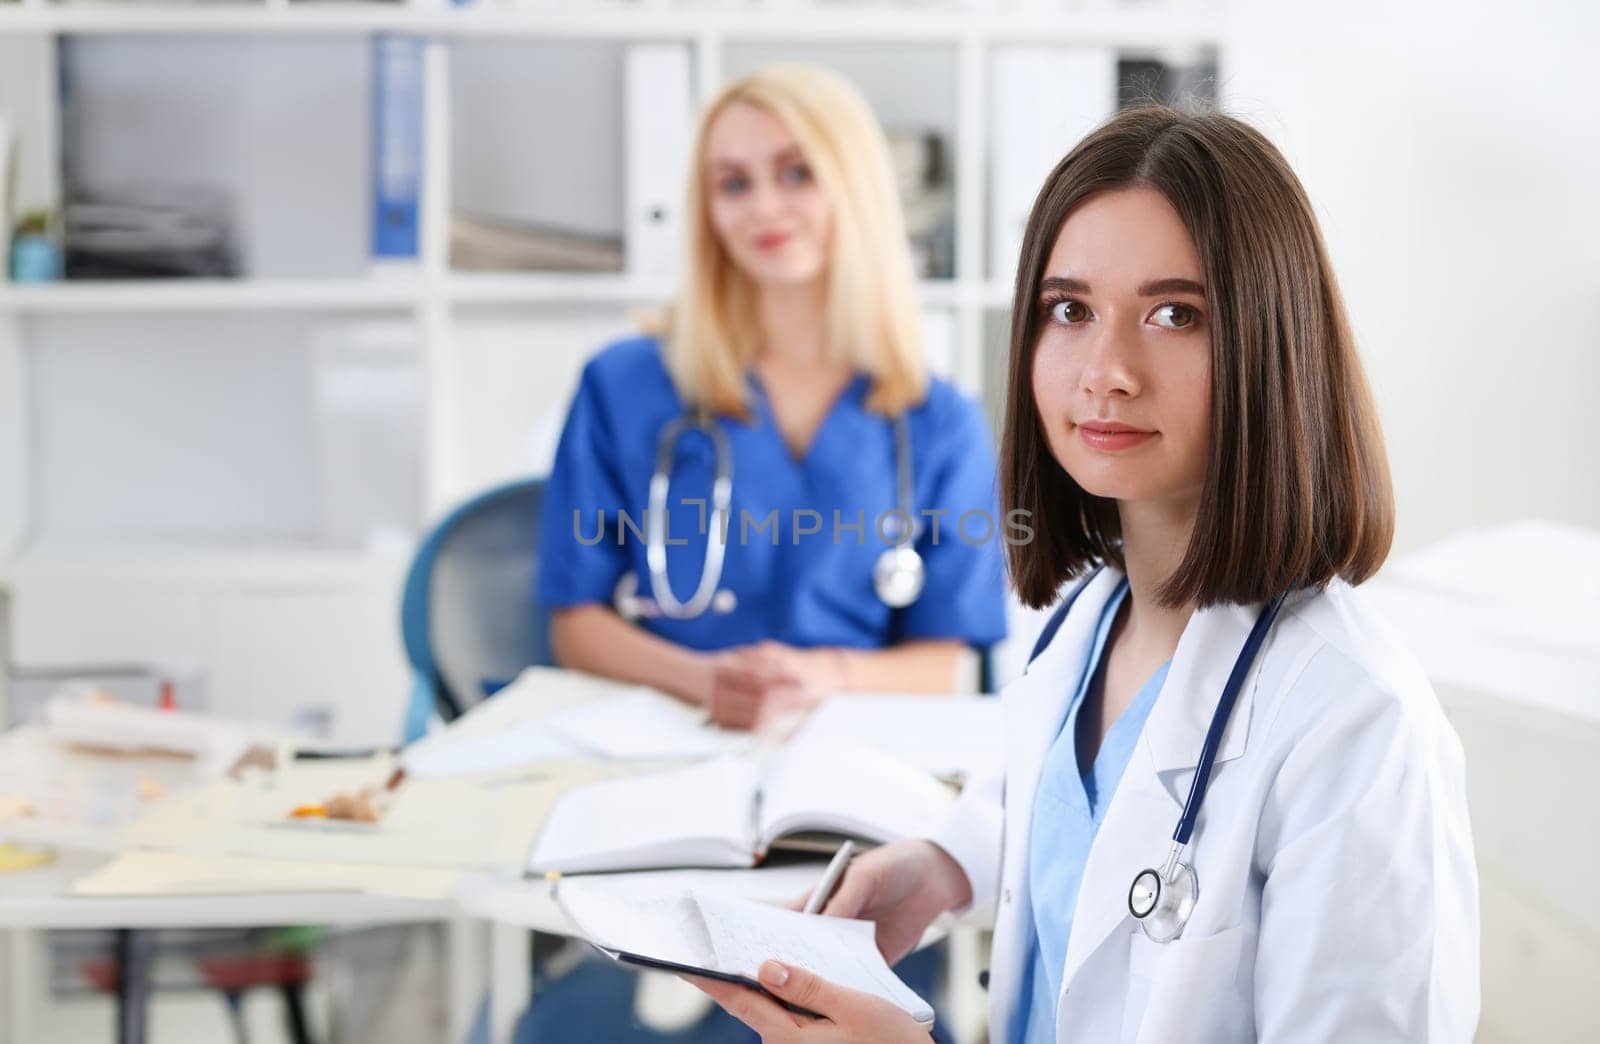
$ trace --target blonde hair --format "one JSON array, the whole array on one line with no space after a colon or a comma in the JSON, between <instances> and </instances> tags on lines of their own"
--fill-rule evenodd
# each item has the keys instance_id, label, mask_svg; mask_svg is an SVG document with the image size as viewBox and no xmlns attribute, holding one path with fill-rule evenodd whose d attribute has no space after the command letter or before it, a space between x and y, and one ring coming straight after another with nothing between
<instances>
[{"instance_id":1,"label":"blonde hair","mask_svg":"<svg viewBox=\"0 0 1600 1044\"><path fill-rule=\"evenodd\" d=\"M735 266L710 224L705 148L709 126L728 105L741 102L759 106L783 122L795 137L817 183L832 205L834 216L827 269L826 330L829 353L874 381L866 406L886 414L898 413L923 400L927 386L915 281L885 136L863 97L845 79L823 68L795 62L770 65L723 87L703 111L695 136L684 213L683 276L679 296L665 318L666 364L685 403L738 417L748 416L746 374L756 354L755 284Z\"/></svg>"}]
</instances>

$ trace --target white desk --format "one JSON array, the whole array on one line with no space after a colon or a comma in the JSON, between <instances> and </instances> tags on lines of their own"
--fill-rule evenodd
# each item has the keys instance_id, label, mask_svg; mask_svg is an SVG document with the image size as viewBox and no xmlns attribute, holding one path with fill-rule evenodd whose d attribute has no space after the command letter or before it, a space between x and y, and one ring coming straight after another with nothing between
<instances>
[{"instance_id":1,"label":"white desk","mask_svg":"<svg viewBox=\"0 0 1600 1044\"><path fill-rule=\"evenodd\" d=\"M21 932L31 929L92 927L125 929L302 924L368 924L443 921L451 922L450 1044L464 1041L485 985L489 987L492 1040L508 1041L517 1016L528 1001L531 981L527 929L571 936L572 930L543 880L527 881L511 870L466 878L453 901L402 899L352 893L326 894L299 893L101 898L70 895L72 882L99 866L116 847L101 843L101 854L69 853L51 867L0 876L0 929L12 929L12 997L7 997L12 1041L30 1041L22 995L35 986L16 975ZM755 870L729 871L663 871L641 875L763 900L783 901L801 894L817 880L822 862ZM981 1025L984 999L974 984L982 958L977 927L953 933L954 1023L959 1027ZM922 711L907 704L906 713L914 715ZM0 749L13 737L0 737Z\"/></svg>"}]
</instances>

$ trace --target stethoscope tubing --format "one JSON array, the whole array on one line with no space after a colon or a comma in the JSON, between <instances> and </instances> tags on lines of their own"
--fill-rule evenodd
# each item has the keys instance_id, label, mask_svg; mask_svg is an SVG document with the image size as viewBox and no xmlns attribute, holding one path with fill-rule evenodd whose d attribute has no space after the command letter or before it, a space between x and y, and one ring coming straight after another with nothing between
<instances>
[{"instance_id":1,"label":"stethoscope tubing","mask_svg":"<svg viewBox=\"0 0 1600 1044\"><path fill-rule=\"evenodd\" d=\"M696 618L715 605L726 555L726 517L731 505L733 482L733 456L726 433L707 412L697 409L670 419L660 431L649 489L646 542L646 560L655 615L678 619ZM715 453L715 476L713 481L711 523L699 584L690 599L680 602L672 590L667 568L667 505L677 443L688 430L698 430L711 439ZM896 506L901 529L886 556L911 546L916 534L913 494L913 450L908 421L903 411L891 417L895 444ZM919 593L922 585L922 561L913 551L916 579L910 586ZM894 608L904 607L889 600L880 589L879 596ZM889 573L906 568L895 559Z\"/></svg>"},{"instance_id":2,"label":"stethoscope tubing","mask_svg":"<svg viewBox=\"0 0 1600 1044\"><path fill-rule=\"evenodd\" d=\"M1186 846L1193 832L1212 772L1215 759L1239 692L1283 604L1284 596L1280 594L1263 608L1234 663L1210 722L1184 808L1172 838L1176 846Z\"/></svg>"}]
</instances>

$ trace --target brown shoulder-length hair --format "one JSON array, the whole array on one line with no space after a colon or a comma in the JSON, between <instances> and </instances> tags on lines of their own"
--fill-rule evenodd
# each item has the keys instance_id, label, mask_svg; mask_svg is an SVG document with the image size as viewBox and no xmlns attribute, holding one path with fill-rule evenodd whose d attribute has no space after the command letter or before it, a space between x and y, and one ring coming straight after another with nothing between
<instances>
[{"instance_id":1,"label":"brown shoulder-length hair","mask_svg":"<svg viewBox=\"0 0 1600 1044\"><path fill-rule=\"evenodd\" d=\"M1186 554L1158 592L1163 605L1251 604L1340 576L1354 585L1373 575L1388 554L1393 534L1393 496L1379 424L1337 284L1307 194L1278 150L1257 130L1221 113L1143 105L1122 111L1080 142L1052 171L1036 199L1026 228L1013 303L1008 404L1001 449L1001 488L1007 511L1027 510L1034 539L1008 549L1014 584L1023 603L1039 608L1054 601L1064 583L1101 560L1123 567L1116 502L1086 493L1053 458L1041 426L1031 378L1043 316L1037 301L1045 266L1065 219L1098 192L1140 186L1160 191L1180 215L1200 256L1212 324L1210 448L1200 505Z\"/></svg>"}]
</instances>

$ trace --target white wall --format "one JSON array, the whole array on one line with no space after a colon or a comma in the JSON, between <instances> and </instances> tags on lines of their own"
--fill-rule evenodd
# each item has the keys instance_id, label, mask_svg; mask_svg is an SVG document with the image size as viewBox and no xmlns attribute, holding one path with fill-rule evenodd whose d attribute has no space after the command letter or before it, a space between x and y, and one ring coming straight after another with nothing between
<instances>
[{"instance_id":1,"label":"white wall","mask_svg":"<svg viewBox=\"0 0 1600 1044\"><path fill-rule=\"evenodd\" d=\"M1463 527L1537 515L1600 529L1600 481L1591 413L1600 390L1600 339L1595 320L1600 301L1600 142L1593 46L1600 40L1600 6L1547 0L1518 5L1482 0L1398 4L1361 0L1332 5L1286 5L1270 0L1228 0L1231 28L1223 66L1224 105L1255 123L1285 149L1318 209L1383 413L1398 495L1397 552Z\"/></svg>"}]
</instances>

